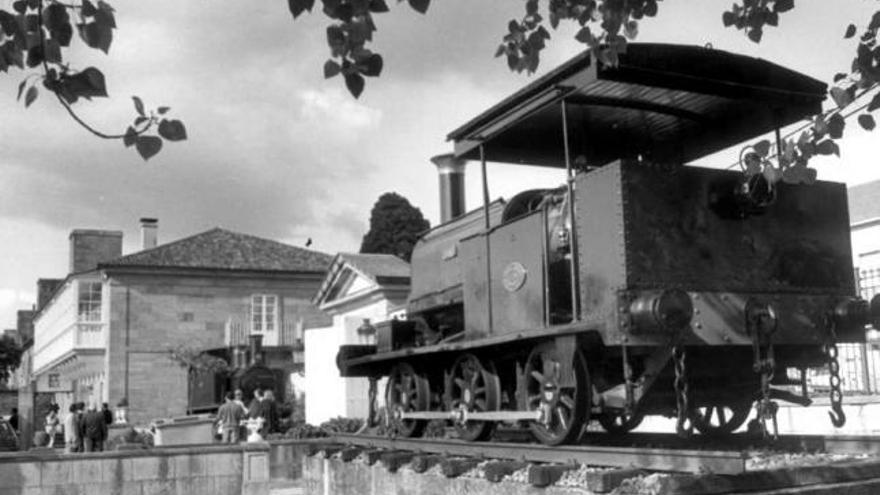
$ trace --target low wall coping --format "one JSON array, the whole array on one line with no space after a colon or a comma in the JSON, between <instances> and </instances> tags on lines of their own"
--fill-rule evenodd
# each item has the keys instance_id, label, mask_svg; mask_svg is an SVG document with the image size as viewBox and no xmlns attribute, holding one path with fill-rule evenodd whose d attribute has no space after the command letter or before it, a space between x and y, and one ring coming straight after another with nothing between
<instances>
[{"instance_id":1,"label":"low wall coping","mask_svg":"<svg viewBox=\"0 0 880 495\"><path fill-rule=\"evenodd\" d=\"M55 461L75 461L87 459L109 459L147 457L167 457L208 453L267 452L271 449L268 442L257 442L255 443L225 444L199 444L175 446L166 446L137 450L126 450L68 454L55 451L48 452L44 451L32 451L0 453L0 463Z\"/></svg>"}]
</instances>

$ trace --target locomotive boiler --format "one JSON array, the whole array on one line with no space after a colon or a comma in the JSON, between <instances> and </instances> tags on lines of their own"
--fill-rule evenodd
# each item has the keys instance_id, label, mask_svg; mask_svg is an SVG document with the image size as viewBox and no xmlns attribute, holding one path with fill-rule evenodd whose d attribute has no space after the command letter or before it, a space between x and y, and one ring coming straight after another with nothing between
<instances>
[{"instance_id":1,"label":"locomotive boiler","mask_svg":"<svg viewBox=\"0 0 880 495\"><path fill-rule=\"evenodd\" d=\"M835 353L838 342L864 342L865 326L880 313L880 301L865 302L856 295L851 254L846 188L833 182L773 183L741 171L684 165L733 145L775 131L778 144L781 128L820 112L827 88L822 82L765 61L705 48L656 44L631 44L616 66L602 65L586 53L572 59L452 132L455 153L437 159L455 165L471 159L483 163L484 206L445 222L424 234L412 253L412 284L407 319L378 323L376 346L342 347L337 361L344 376L387 377L385 423L398 436L420 436L428 420L449 420L464 440L487 439L499 423L527 425L539 441L552 445L575 441L592 420L614 434L631 430L647 415L675 416L678 433L731 434L747 420L754 403L758 420L766 425L780 399L808 406L806 369L829 366L833 423L844 423ZM505 203L488 201L486 161L565 168L567 180L561 188L524 191Z\"/></svg>"}]
</instances>

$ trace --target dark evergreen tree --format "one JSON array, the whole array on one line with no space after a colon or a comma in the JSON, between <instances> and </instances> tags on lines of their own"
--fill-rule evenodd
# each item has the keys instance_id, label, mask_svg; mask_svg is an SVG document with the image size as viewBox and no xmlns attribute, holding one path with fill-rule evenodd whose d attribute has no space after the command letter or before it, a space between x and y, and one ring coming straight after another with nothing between
<instances>
[{"instance_id":1,"label":"dark evergreen tree","mask_svg":"<svg viewBox=\"0 0 880 495\"><path fill-rule=\"evenodd\" d=\"M14 370L18 368L21 363L22 349L15 339L8 336L2 336L0 339L0 383L8 380Z\"/></svg>"},{"instance_id":2,"label":"dark evergreen tree","mask_svg":"<svg viewBox=\"0 0 880 495\"><path fill-rule=\"evenodd\" d=\"M419 235L430 228L430 224L424 217L421 211L410 204L406 198L394 192L390 192L381 195L371 210L370 223L370 229L364 237L360 249L361 253L393 254L409 262L412 250Z\"/></svg>"}]
</instances>

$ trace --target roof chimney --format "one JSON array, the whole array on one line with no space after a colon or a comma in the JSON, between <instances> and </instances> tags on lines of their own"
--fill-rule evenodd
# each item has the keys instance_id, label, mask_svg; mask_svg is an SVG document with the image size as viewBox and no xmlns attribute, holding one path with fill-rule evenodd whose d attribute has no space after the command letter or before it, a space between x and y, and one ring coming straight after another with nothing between
<instances>
[{"instance_id":1,"label":"roof chimney","mask_svg":"<svg viewBox=\"0 0 880 495\"><path fill-rule=\"evenodd\" d=\"M441 212L440 223L445 223L462 215L465 211L464 171L466 162L450 153L436 156L430 159L437 166L439 177L440 203Z\"/></svg>"},{"instance_id":2,"label":"roof chimney","mask_svg":"<svg viewBox=\"0 0 880 495\"><path fill-rule=\"evenodd\" d=\"M141 229L142 249L146 250L156 247L158 243L158 220L155 218L140 218Z\"/></svg>"}]
</instances>

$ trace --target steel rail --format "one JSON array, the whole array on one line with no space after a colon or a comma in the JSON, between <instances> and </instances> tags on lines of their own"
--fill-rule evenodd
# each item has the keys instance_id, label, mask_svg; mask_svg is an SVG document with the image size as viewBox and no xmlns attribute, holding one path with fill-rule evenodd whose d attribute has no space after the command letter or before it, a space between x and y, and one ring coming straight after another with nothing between
<instances>
[{"instance_id":1,"label":"steel rail","mask_svg":"<svg viewBox=\"0 0 880 495\"><path fill-rule=\"evenodd\" d=\"M351 434L335 434L328 438L328 442L364 447L456 456L552 463L575 463L587 465L626 468L635 467L648 470L693 473L739 474L745 471L746 455L740 451L708 451L655 448L575 445L553 446L517 443L477 442L466 442L458 440L440 439L394 438Z\"/></svg>"}]
</instances>

